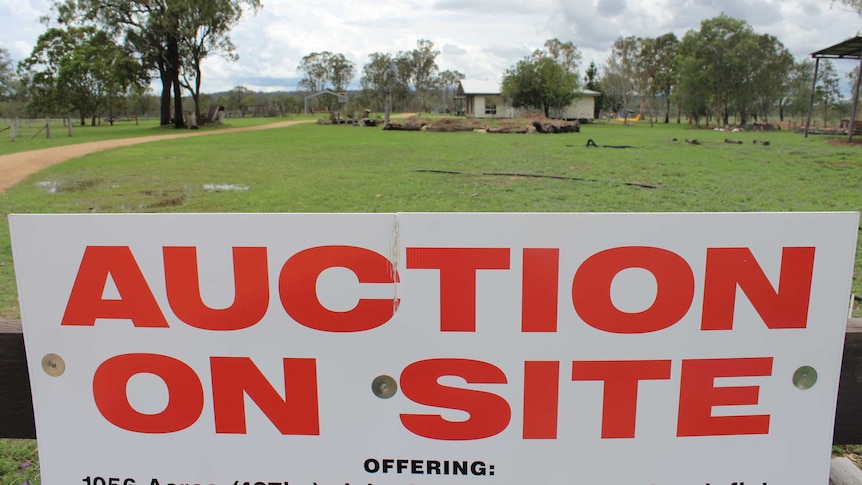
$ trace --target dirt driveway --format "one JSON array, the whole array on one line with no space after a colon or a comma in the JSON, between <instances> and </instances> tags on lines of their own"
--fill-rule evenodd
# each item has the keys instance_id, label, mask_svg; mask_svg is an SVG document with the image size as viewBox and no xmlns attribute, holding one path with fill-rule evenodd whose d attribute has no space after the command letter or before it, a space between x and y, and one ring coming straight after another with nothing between
<instances>
[{"instance_id":1,"label":"dirt driveway","mask_svg":"<svg viewBox=\"0 0 862 485\"><path fill-rule=\"evenodd\" d=\"M0 192L19 182L26 177L49 166L86 155L93 152L143 143L162 140L231 133L281 128L303 123L312 123L316 120L295 120L251 127L233 128L211 131L194 131L190 130L184 133L178 133L84 143L17 153L0 156Z\"/></svg>"}]
</instances>

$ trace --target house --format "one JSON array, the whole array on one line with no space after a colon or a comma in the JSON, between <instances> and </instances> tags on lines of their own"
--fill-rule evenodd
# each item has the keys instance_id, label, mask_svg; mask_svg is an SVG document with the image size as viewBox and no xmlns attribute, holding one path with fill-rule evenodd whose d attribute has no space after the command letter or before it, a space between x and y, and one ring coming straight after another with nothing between
<instances>
[{"instance_id":1,"label":"house","mask_svg":"<svg viewBox=\"0 0 862 485\"><path fill-rule=\"evenodd\" d=\"M513 108L503 96L500 83L492 81L472 80L461 80L459 84L456 98L462 99L463 105L461 110L467 117L484 118L513 118L525 114L542 112L538 109ZM580 91L577 99L565 109L551 110L550 117L572 120L580 120L584 122L592 122L594 118L596 97L601 96L599 92L585 89Z\"/></svg>"}]
</instances>

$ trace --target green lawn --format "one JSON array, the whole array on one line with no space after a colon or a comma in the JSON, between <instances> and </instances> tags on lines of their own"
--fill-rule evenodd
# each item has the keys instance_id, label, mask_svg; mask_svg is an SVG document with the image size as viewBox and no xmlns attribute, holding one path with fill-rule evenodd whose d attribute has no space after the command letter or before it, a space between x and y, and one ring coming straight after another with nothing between
<instances>
[{"instance_id":1,"label":"green lawn","mask_svg":"<svg viewBox=\"0 0 862 485\"><path fill-rule=\"evenodd\" d=\"M473 133L387 132L380 129L313 125L149 143L97 153L44 170L0 195L0 213L132 212L370 212L429 211L862 211L862 149L829 144L827 138L781 132L732 134L677 126L641 124L629 127L601 124L586 125L579 134L551 135L513 135ZM18 317L18 312L7 226L0 227L0 317ZM589 138L599 145L632 146L626 149L586 147ZM862 295L862 278L857 269L853 292ZM546 175L566 178L526 177L496 173ZM685 138L697 138L702 145L684 144ZM745 142L741 145L724 143L727 137ZM221 189L217 186L233 184L238 190ZM768 147L752 141L769 140Z\"/></svg>"},{"instance_id":2,"label":"green lawn","mask_svg":"<svg viewBox=\"0 0 862 485\"><path fill-rule=\"evenodd\" d=\"M21 136L11 140L10 119L0 119L0 155L60 146L113 139L187 133L187 130L175 130L172 126L160 127L157 118L142 119L137 122L128 120L118 121L111 125L106 123L96 126L79 126L73 119L72 134L70 138L68 127L58 119L51 120L50 138L46 138L45 120L21 120ZM206 126L201 129L206 131L255 126L277 122L302 119L317 119L319 115L297 115L275 118L253 118L227 119L223 124Z\"/></svg>"},{"instance_id":3,"label":"green lawn","mask_svg":"<svg viewBox=\"0 0 862 485\"><path fill-rule=\"evenodd\" d=\"M586 125L578 135L514 135L462 133L383 132L379 129L313 125L149 143L98 153L44 170L0 195L1 213L141 212L329 212L480 211L862 211L862 148L832 145L827 138L786 133L724 133L673 125L640 124L629 127L601 124ZM35 442L0 440L0 483L38 483L37 466L33 461ZM0 317L15 318L19 315L7 225L0 225ZM858 262L852 290L862 295L862 278ZM630 145L627 149L586 147L589 138L599 145ZM685 138L697 138L702 145L684 144ZM741 145L724 143L725 137L743 141ZM8 153L8 141L0 142L0 153ZM856 261L862 261L862 245L858 245ZM514 174L553 176L557 178L519 176ZM114 128L95 128L99 135ZM753 140L769 140L768 147Z\"/></svg>"}]
</instances>

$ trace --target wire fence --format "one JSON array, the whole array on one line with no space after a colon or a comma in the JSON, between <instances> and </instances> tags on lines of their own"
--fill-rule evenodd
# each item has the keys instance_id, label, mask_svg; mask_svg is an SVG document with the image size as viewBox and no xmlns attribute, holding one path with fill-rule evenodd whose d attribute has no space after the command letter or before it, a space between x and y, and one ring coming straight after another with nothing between
<instances>
[{"instance_id":1,"label":"wire fence","mask_svg":"<svg viewBox=\"0 0 862 485\"><path fill-rule=\"evenodd\" d=\"M62 118L48 118L6 118L0 119L0 136L4 136L13 142L19 139L33 139L39 136L43 136L47 138L62 136L73 136L74 132L73 127L73 122L70 117Z\"/></svg>"}]
</instances>

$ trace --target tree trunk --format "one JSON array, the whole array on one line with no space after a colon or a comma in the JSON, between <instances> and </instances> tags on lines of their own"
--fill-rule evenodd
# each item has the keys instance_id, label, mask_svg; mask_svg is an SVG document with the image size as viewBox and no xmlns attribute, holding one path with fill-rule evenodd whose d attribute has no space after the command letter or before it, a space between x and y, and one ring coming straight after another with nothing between
<instances>
[{"instance_id":1,"label":"tree trunk","mask_svg":"<svg viewBox=\"0 0 862 485\"><path fill-rule=\"evenodd\" d=\"M168 57L167 61L173 87L174 103L173 101L174 123L174 127L178 129L184 128L182 101L182 89L179 78L180 62L178 39L174 36L169 36L167 44L167 53Z\"/></svg>"},{"instance_id":2,"label":"tree trunk","mask_svg":"<svg viewBox=\"0 0 862 485\"><path fill-rule=\"evenodd\" d=\"M668 96L666 102L666 111L665 113L664 124L669 124L670 116L671 102L668 94Z\"/></svg>"},{"instance_id":3,"label":"tree trunk","mask_svg":"<svg viewBox=\"0 0 862 485\"><path fill-rule=\"evenodd\" d=\"M171 38L168 42L168 55L173 68L171 72L171 81L174 86L174 128L180 129L187 127L183 120L183 88L180 84L180 50L179 41L175 38Z\"/></svg>"},{"instance_id":4,"label":"tree trunk","mask_svg":"<svg viewBox=\"0 0 862 485\"><path fill-rule=\"evenodd\" d=\"M160 60L158 63L159 74L162 85L162 89L160 101L160 125L164 126L171 124L171 78L164 60Z\"/></svg>"},{"instance_id":5,"label":"tree trunk","mask_svg":"<svg viewBox=\"0 0 862 485\"><path fill-rule=\"evenodd\" d=\"M193 95L194 107L195 112L196 120L201 120L200 103L201 72L199 63L195 68L196 72L195 85L195 90Z\"/></svg>"}]
</instances>

